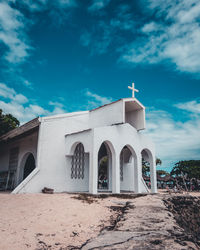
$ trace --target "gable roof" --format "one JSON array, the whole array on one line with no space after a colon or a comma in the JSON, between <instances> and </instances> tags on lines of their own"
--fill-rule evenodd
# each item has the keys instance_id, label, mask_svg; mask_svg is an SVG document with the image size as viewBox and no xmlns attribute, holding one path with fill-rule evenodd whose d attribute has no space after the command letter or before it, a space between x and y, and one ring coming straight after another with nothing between
<instances>
[{"instance_id":1,"label":"gable roof","mask_svg":"<svg viewBox=\"0 0 200 250\"><path fill-rule=\"evenodd\" d=\"M123 101L124 103L128 102L132 102L134 101L137 105L139 107L144 109L145 107L140 103L142 102L140 102L135 98L123 98L119 99L110 103L106 104L103 105L93 109L88 112L92 112L101 108L111 105L120 101Z\"/></svg>"},{"instance_id":2,"label":"gable roof","mask_svg":"<svg viewBox=\"0 0 200 250\"><path fill-rule=\"evenodd\" d=\"M0 137L0 142L6 141L12 139L21 135L27 134L27 133L32 131L36 129L38 126L39 128L40 120L39 122L39 117L38 117L36 118L35 118L19 127L12 130L8 132Z\"/></svg>"},{"instance_id":3,"label":"gable roof","mask_svg":"<svg viewBox=\"0 0 200 250\"><path fill-rule=\"evenodd\" d=\"M49 116L41 118L39 117L35 118L19 127L12 130L1 136L0 137L0 142L4 142L8 140L12 139L19 136L27 134L38 128L40 123L41 123L41 119L43 120L47 120L70 117L74 116L83 115L105 107L121 101L128 104L126 108L128 112L130 108L130 110L133 109L144 109L144 106L135 98L121 98L121 99L98 107L89 111L84 111L68 113L51 116Z\"/></svg>"}]
</instances>

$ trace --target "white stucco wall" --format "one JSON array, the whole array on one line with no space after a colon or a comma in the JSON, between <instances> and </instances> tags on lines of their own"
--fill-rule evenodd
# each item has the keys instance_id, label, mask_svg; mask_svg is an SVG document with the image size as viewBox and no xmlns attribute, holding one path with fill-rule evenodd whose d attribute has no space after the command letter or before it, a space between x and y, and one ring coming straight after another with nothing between
<instances>
[{"instance_id":1,"label":"white stucco wall","mask_svg":"<svg viewBox=\"0 0 200 250\"><path fill-rule=\"evenodd\" d=\"M134 191L135 189L135 182L134 178L136 173L134 165L134 163L125 163L123 167L123 179L124 180L120 181L120 190L125 191Z\"/></svg>"},{"instance_id":2,"label":"white stucco wall","mask_svg":"<svg viewBox=\"0 0 200 250\"><path fill-rule=\"evenodd\" d=\"M141 135L134 127L127 123L122 124L125 120L124 100L120 101L96 110L89 112L82 112L69 114L65 114L51 117L45 117L40 119L41 123L39 132L39 136L37 158L37 168L33 175L13 192L30 192L28 193L40 192L45 186L52 188L57 192L70 191L68 192L83 191L88 191L92 193L97 193L98 160L98 151L103 142L107 142L112 154L112 166L110 180L110 191L117 193L124 189L139 192L145 189L141 180L142 176L141 165L141 152L145 147L151 151L153 156L155 155L154 144L145 135ZM80 179L71 179L71 157L73 153L74 146L77 142L81 142L84 146L86 154L85 169L85 176L84 180ZM119 158L121 150L125 145L129 145L134 155L134 172L131 164L125 166L124 175L128 181L120 184L119 167ZM121 125L112 125L118 123Z\"/></svg>"}]
</instances>

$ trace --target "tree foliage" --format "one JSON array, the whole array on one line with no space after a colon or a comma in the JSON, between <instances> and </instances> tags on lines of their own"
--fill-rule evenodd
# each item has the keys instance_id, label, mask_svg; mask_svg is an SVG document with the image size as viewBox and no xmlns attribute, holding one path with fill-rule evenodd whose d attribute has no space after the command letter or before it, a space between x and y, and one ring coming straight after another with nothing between
<instances>
[{"instance_id":1,"label":"tree foliage","mask_svg":"<svg viewBox=\"0 0 200 250\"><path fill-rule=\"evenodd\" d=\"M147 160L146 162L142 157L142 174L144 175L148 175L150 171L150 164ZM156 158L156 165L161 165L162 163L162 161L158 158Z\"/></svg>"},{"instance_id":2,"label":"tree foliage","mask_svg":"<svg viewBox=\"0 0 200 250\"><path fill-rule=\"evenodd\" d=\"M150 171L150 166L149 162L148 162L143 159L142 160L142 174L144 175L148 175Z\"/></svg>"},{"instance_id":3,"label":"tree foliage","mask_svg":"<svg viewBox=\"0 0 200 250\"><path fill-rule=\"evenodd\" d=\"M180 161L176 163L171 172L171 175L178 177L183 175L190 179L193 178L200 179L200 160L190 160L188 161Z\"/></svg>"},{"instance_id":4,"label":"tree foliage","mask_svg":"<svg viewBox=\"0 0 200 250\"><path fill-rule=\"evenodd\" d=\"M171 174L169 173L164 170L158 170L156 171L159 176L169 176Z\"/></svg>"},{"instance_id":5,"label":"tree foliage","mask_svg":"<svg viewBox=\"0 0 200 250\"><path fill-rule=\"evenodd\" d=\"M157 158L156 159L156 167L158 165L162 165L162 163L161 159Z\"/></svg>"},{"instance_id":6,"label":"tree foliage","mask_svg":"<svg viewBox=\"0 0 200 250\"><path fill-rule=\"evenodd\" d=\"M4 114L1 108L0 111L0 136L19 126L20 124L20 123L17 118L16 118L10 114Z\"/></svg>"}]
</instances>

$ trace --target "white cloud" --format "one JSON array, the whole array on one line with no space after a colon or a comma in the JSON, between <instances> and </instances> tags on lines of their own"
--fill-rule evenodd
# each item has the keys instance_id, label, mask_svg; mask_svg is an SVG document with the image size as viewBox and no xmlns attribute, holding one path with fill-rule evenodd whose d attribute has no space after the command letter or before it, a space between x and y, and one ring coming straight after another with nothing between
<instances>
[{"instance_id":1,"label":"white cloud","mask_svg":"<svg viewBox=\"0 0 200 250\"><path fill-rule=\"evenodd\" d=\"M20 94L16 94L14 100L15 101L18 103L19 103L23 104L28 102L28 100L24 95Z\"/></svg>"},{"instance_id":2,"label":"white cloud","mask_svg":"<svg viewBox=\"0 0 200 250\"><path fill-rule=\"evenodd\" d=\"M0 43L3 43L7 48L6 52L4 55L4 57L8 62L13 63L18 63L24 61L29 55L29 51L32 47L28 44L26 36L24 32L26 20L25 19L21 12L11 7L8 2L1 2L0 5Z\"/></svg>"},{"instance_id":3,"label":"white cloud","mask_svg":"<svg viewBox=\"0 0 200 250\"><path fill-rule=\"evenodd\" d=\"M18 103L24 103L28 102L28 100L25 96L21 94L17 94L15 90L12 88L7 87L4 83L0 83L0 97L2 97L6 99L9 99Z\"/></svg>"},{"instance_id":4,"label":"white cloud","mask_svg":"<svg viewBox=\"0 0 200 250\"><path fill-rule=\"evenodd\" d=\"M149 112L147 110L147 134L151 136L154 141L156 145L156 154L163 162L163 167L173 167L174 163L180 160L200 159L200 116L194 116L184 121L178 120L178 121L173 119L171 114L163 110L150 109ZM190 107L199 107L195 101L191 101L191 102L179 104L175 106L180 109L184 108L184 110L191 112ZM194 112L198 111L194 108L193 111Z\"/></svg>"},{"instance_id":5,"label":"white cloud","mask_svg":"<svg viewBox=\"0 0 200 250\"><path fill-rule=\"evenodd\" d=\"M4 52L4 59L8 62L14 64L21 63L25 61L30 55L30 53L33 49L28 38L27 31L34 22L34 17L30 20L24 15L21 9L25 9L30 12L41 12L49 9L49 13L53 18L53 13L55 14L57 21L60 22L61 16L66 17L66 8L72 7L76 7L76 0L57 0L53 1L47 0L19 0L11 1L7 1L0 1L0 43L4 44L5 47ZM59 15L55 12L58 11Z\"/></svg>"},{"instance_id":6,"label":"white cloud","mask_svg":"<svg viewBox=\"0 0 200 250\"><path fill-rule=\"evenodd\" d=\"M4 83L0 83L0 96L6 98L13 99L16 94L15 90L6 86Z\"/></svg>"},{"instance_id":7,"label":"white cloud","mask_svg":"<svg viewBox=\"0 0 200 250\"><path fill-rule=\"evenodd\" d=\"M64 104L56 101L54 102L55 101L51 101L50 100L49 105L54 107L53 111L52 112L53 116L55 114L60 114L68 112L64 109Z\"/></svg>"},{"instance_id":8,"label":"white cloud","mask_svg":"<svg viewBox=\"0 0 200 250\"><path fill-rule=\"evenodd\" d=\"M92 0L92 4L88 7L88 11L92 12L97 11L106 7L110 2L110 0Z\"/></svg>"},{"instance_id":9,"label":"white cloud","mask_svg":"<svg viewBox=\"0 0 200 250\"><path fill-rule=\"evenodd\" d=\"M196 114L200 114L200 103L195 100L191 101L188 102L175 104L174 106L178 108L186 111L192 113Z\"/></svg>"},{"instance_id":10,"label":"white cloud","mask_svg":"<svg viewBox=\"0 0 200 250\"><path fill-rule=\"evenodd\" d=\"M175 65L177 70L185 72L195 73L199 76L200 64L200 49L199 51L200 37L199 21L200 11L200 2L197 0L186 0L180 1L164 0L153 1L155 0L148 0L150 1L145 1L147 8L157 15L157 21L146 23L140 28L141 34L138 39L125 47L124 52L121 59L132 64L141 63L158 63L166 60L170 61Z\"/></svg>"},{"instance_id":11,"label":"white cloud","mask_svg":"<svg viewBox=\"0 0 200 250\"><path fill-rule=\"evenodd\" d=\"M54 106L56 106L62 108L64 105L63 104L59 102L49 101L49 105Z\"/></svg>"},{"instance_id":12,"label":"white cloud","mask_svg":"<svg viewBox=\"0 0 200 250\"><path fill-rule=\"evenodd\" d=\"M9 87L5 84L4 83L0 83L0 107L5 113L9 113L16 117L22 123L26 122L38 116L47 116L55 114L66 113L66 110L64 109L64 105L58 102L49 102L49 105L54 107L53 108L47 109L46 109L42 107L36 103L31 103L28 99L27 97L20 93L17 93L14 89Z\"/></svg>"},{"instance_id":13,"label":"white cloud","mask_svg":"<svg viewBox=\"0 0 200 250\"><path fill-rule=\"evenodd\" d=\"M95 93L94 93L87 89L87 90L84 91L84 95L87 97L87 104L88 102L87 108L90 109L107 104L113 101L114 100L110 97L101 96Z\"/></svg>"},{"instance_id":14,"label":"white cloud","mask_svg":"<svg viewBox=\"0 0 200 250\"><path fill-rule=\"evenodd\" d=\"M141 31L144 33L147 33L156 32L163 27L161 27L161 26L154 22L151 22L146 24L142 27Z\"/></svg>"}]
</instances>

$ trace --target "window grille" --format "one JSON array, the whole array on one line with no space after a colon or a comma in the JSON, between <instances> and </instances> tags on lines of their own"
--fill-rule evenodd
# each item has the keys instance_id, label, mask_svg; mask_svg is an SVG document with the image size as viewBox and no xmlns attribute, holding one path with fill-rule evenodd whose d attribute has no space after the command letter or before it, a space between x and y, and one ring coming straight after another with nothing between
<instances>
[{"instance_id":1,"label":"window grille","mask_svg":"<svg viewBox=\"0 0 200 250\"><path fill-rule=\"evenodd\" d=\"M73 157L72 155L71 168L71 179L75 178L76 179L84 179L84 175L85 159L85 155L84 148L82 143L79 143L76 147L74 153Z\"/></svg>"}]
</instances>

